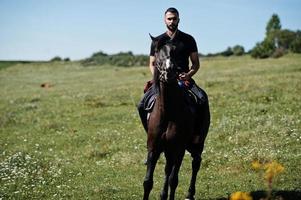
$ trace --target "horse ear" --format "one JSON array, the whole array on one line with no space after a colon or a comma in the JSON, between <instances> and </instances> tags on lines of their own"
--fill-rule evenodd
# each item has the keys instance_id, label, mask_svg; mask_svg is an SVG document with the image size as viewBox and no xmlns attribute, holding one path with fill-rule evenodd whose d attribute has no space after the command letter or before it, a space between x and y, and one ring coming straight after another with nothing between
<instances>
[{"instance_id":1,"label":"horse ear","mask_svg":"<svg viewBox=\"0 0 301 200\"><path fill-rule=\"evenodd\" d=\"M149 32L149 35L153 42L154 40L155 42L155 37L153 37Z\"/></svg>"}]
</instances>

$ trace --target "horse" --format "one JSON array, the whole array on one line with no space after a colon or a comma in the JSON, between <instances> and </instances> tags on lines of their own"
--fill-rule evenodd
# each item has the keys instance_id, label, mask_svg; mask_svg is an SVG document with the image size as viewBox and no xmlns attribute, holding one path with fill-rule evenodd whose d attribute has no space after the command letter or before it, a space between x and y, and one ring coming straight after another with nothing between
<instances>
[{"instance_id":1,"label":"horse","mask_svg":"<svg viewBox=\"0 0 301 200\"><path fill-rule=\"evenodd\" d=\"M195 187L197 175L200 168L202 158L201 157L203 151L205 139L207 135L210 123L210 115L208 101L202 108L202 114L201 118L197 118L195 113L190 109L185 100L185 93L183 88L179 87L178 81L179 69L175 62L175 53L176 46L171 43L163 43L159 40L157 40L151 36L156 45L155 56L155 66L153 78L154 82L154 88L157 92L155 104L148 120L147 147L147 169L143 184L144 190L143 200L147 200L153 187L153 176L156 164L163 151L166 159L165 170L165 176L164 185L160 195L161 200L167 199L169 193L169 199L172 200L175 198L175 192L178 185L178 175L186 149L190 152L192 159L192 174L186 199L194 200L195 192ZM196 129L201 132L201 138L197 144L192 142L193 134Z\"/></svg>"}]
</instances>

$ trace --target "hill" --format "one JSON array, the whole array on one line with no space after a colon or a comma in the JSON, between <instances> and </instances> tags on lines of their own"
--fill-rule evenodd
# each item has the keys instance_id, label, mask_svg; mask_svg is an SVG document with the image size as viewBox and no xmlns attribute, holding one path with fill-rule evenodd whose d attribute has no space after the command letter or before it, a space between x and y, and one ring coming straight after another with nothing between
<instances>
[{"instance_id":1,"label":"hill","mask_svg":"<svg viewBox=\"0 0 301 200\"><path fill-rule=\"evenodd\" d=\"M142 184L146 169L143 163L146 153L146 136L140 123L136 109L136 105L140 99L145 82L151 78L147 67L131 67L123 68L111 66L96 66L84 67L78 62L66 63L18 63L0 70L0 198L9 199L141 199L143 191ZM286 170L273 183L274 189L284 195L295 197L300 194L301 179L300 158L301 123L300 119L301 101L301 55L290 54L278 59L255 60L248 56L207 58L201 61L202 66L195 78L196 82L208 92L211 108L212 122L206 143L202 166L197 182L197 198L206 199L222 199L236 191L248 191L258 195L266 188L265 181L251 169L251 161L258 160L263 162L274 160L282 164ZM176 198L183 199L188 186L190 175L190 157L186 154L180 173L180 180ZM154 190L151 195L152 200L158 197L163 182L164 160L162 156L156 169Z\"/></svg>"}]
</instances>

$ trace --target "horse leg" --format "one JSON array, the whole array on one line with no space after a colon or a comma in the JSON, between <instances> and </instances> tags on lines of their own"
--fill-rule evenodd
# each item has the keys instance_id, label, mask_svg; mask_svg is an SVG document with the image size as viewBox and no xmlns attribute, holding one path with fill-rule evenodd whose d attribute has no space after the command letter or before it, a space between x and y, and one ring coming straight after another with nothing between
<instances>
[{"instance_id":1,"label":"horse leg","mask_svg":"<svg viewBox=\"0 0 301 200\"><path fill-rule=\"evenodd\" d=\"M166 200L168 196L168 189L169 179L172 169L172 162L171 164L169 157L168 159L166 152L165 155L166 159L165 172L165 177L163 189L162 189L160 197L161 197L161 200Z\"/></svg>"},{"instance_id":2,"label":"horse leg","mask_svg":"<svg viewBox=\"0 0 301 200\"><path fill-rule=\"evenodd\" d=\"M186 200L194 200L195 191L195 187L197 175L200 168L201 162L202 161L201 154L199 153L192 153L192 174L190 182L190 184L187 196L186 195Z\"/></svg>"},{"instance_id":3,"label":"horse leg","mask_svg":"<svg viewBox=\"0 0 301 200\"><path fill-rule=\"evenodd\" d=\"M160 154L159 152L148 152L148 157L147 170L143 185L144 187L144 195L143 200L148 200L151 189L152 191L153 183L153 176L156 164L159 158Z\"/></svg>"},{"instance_id":4,"label":"horse leg","mask_svg":"<svg viewBox=\"0 0 301 200\"><path fill-rule=\"evenodd\" d=\"M174 161L171 173L169 177L169 181L170 193L169 198L170 200L174 200L175 196L175 192L178 185L178 174L180 169L184 154L185 151L184 151L180 153L176 159L173 159Z\"/></svg>"},{"instance_id":5,"label":"horse leg","mask_svg":"<svg viewBox=\"0 0 301 200\"><path fill-rule=\"evenodd\" d=\"M186 199L190 200L194 200L195 191L195 187L197 175L200 168L201 163L202 159L201 157L204 147L205 140L208 133L209 128L210 124L210 113L208 101L207 103L203 105L203 113L201 116L201 125L200 127L201 137L198 144L192 144L191 154L192 158L192 174L191 178L190 185Z\"/></svg>"}]
</instances>

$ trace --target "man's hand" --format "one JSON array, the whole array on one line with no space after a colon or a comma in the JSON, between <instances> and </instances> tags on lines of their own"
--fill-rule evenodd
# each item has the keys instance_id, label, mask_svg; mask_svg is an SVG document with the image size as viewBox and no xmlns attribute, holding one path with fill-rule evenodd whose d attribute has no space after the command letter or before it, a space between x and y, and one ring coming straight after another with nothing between
<instances>
[{"instance_id":1,"label":"man's hand","mask_svg":"<svg viewBox=\"0 0 301 200\"><path fill-rule=\"evenodd\" d=\"M187 81L190 80L191 77L190 76L188 73L182 73L180 74L179 75L179 79L183 81Z\"/></svg>"}]
</instances>

